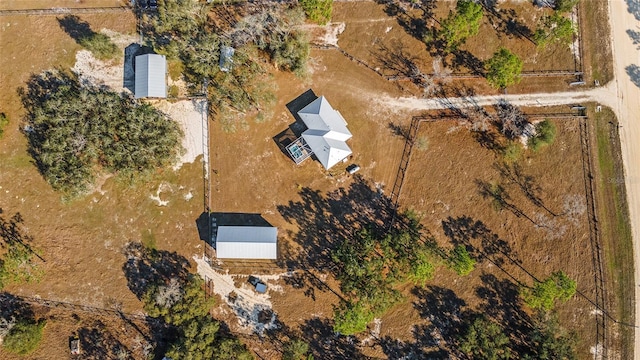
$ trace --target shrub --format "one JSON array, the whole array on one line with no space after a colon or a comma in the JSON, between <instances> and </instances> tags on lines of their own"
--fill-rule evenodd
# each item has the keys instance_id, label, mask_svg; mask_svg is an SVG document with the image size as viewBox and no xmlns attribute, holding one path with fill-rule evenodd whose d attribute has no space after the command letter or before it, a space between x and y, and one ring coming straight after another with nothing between
<instances>
[{"instance_id":1,"label":"shrub","mask_svg":"<svg viewBox=\"0 0 640 360\"><path fill-rule=\"evenodd\" d=\"M503 89L520 81L520 76L523 66L523 61L516 55L507 49L502 47L486 62L486 78L490 85L496 88Z\"/></svg>"},{"instance_id":2,"label":"shrub","mask_svg":"<svg viewBox=\"0 0 640 360\"><path fill-rule=\"evenodd\" d=\"M449 267L456 272L459 276L465 276L469 274L474 269L476 261L471 257L464 245L458 245L451 250L449 256Z\"/></svg>"},{"instance_id":3,"label":"shrub","mask_svg":"<svg viewBox=\"0 0 640 360\"><path fill-rule=\"evenodd\" d=\"M331 20L333 0L299 0L299 4L301 5L307 16L310 20L317 23L321 25L325 25Z\"/></svg>"},{"instance_id":4,"label":"shrub","mask_svg":"<svg viewBox=\"0 0 640 360\"><path fill-rule=\"evenodd\" d=\"M46 321L34 322L29 320L21 319L15 324L4 339L3 346L7 351L21 355L25 355L34 351L39 345L42 339L43 330L46 324Z\"/></svg>"},{"instance_id":5,"label":"shrub","mask_svg":"<svg viewBox=\"0 0 640 360\"><path fill-rule=\"evenodd\" d=\"M177 98L179 94L179 90L178 86L174 85L170 85L168 91L168 97L171 98Z\"/></svg>"},{"instance_id":6,"label":"shrub","mask_svg":"<svg viewBox=\"0 0 640 360\"><path fill-rule=\"evenodd\" d=\"M555 3L555 10L559 12L567 12L572 11L574 7L578 4L579 0L556 0Z\"/></svg>"},{"instance_id":7,"label":"shrub","mask_svg":"<svg viewBox=\"0 0 640 360\"><path fill-rule=\"evenodd\" d=\"M93 53L96 58L105 60L113 58L118 51L117 47L111 40L108 36L100 33L94 33L89 36L85 37L78 40L79 44L85 48Z\"/></svg>"},{"instance_id":8,"label":"shrub","mask_svg":"<svg viewBox=\"0 0 640 360\"><path fill-rule=\"evenodd\" d=\"M285 70L292 71L299 75L303 74L306 68L306 64L310 53L310 46L306 34L298 31L294 31L290 33L287 33L283 38L278 41L271 41L268 45L268 50L272 59L277 66Z\"/></svg>"},{"instance_id":9,"label":"shrub","mask_svg":"<svg viewBox=\"0 0 640 360\"><path fill-rule=\"evenodd\" d=\"M509 346L509 337L503 331L499 325L492 321L479 317L474 320L464 334L460 338L460 350L469 356L469 358L481 360L492 360L511 359L512 352Z\"/></svg>"},{"instance_id":10,"label":"shrub","mask_svg":"<svg viewBox=\"0 0 640 360\"><path fill-rule=\"evenodd\" d=\"M334 331L344 335L352 335L366 330L367 324L375 318L375 313L361 301L343 301L334 311L334 319L335 323L334 327Z\"/></svg>"},{"instance_id":11,"label":"shrub","mask_svg":"<svg viewBox=\"0 0 640 360\"><path fill-rule=\"evenodd\" d=\"M502 151L503 157L506 163L513 163L519 160L522 155L522 146L520 142L516 141L509 141Z\"/></svg>"},{"instance_id":12,"label":"shrub","mask_svg":"<svg viewBox=\"0 0 640 360\"><path fill-rule=\"evenodd\" d=\"M532 288L524 288L521 290L521 294L526 304L534 309L550 310L554 307L556 300L565 301L569 300L575 293L577 289L577 285L575 281L571 279L562 271L552 273L548 278L540 282L536 282Z\"/></svg>"},{"instance_id":13,"label":"shrub","mask_svg":"<svg viewBox=\"0 0 640 360\"><path fill-rule=\"evenodd\" d=\"M555 139L556 133L556 128L554 124L546 119L535 126L536 130L536 135L529 139L528 144L532 149L533 151L537 151L543 147L553 143Z\"/></svg>"},{"instance_id":14,"label":"shrub","mask_svg":"<svg viewBox=\"0 0 640 360\"><path fill-rule=\"evenodd\" d=\"M9 122L9 120L5 113L0 113L0 137L1 139L4 134L4 128Z\"/></svg>"}]
</instances>

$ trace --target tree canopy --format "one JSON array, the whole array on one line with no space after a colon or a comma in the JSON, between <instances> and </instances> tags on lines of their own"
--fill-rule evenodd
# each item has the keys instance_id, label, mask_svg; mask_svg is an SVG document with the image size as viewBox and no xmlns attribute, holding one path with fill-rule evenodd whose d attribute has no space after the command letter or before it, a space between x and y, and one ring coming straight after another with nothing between
<instances>
[{"instance_id":1,"label":"tree canopy","mask_svg":"<svg viewBox=\"0 0 640 360\"><path fill-rule=\"evenodd\" d=\"M486 78L490 85L496 88L503 89L520 81L520 76L523 66L523 61L515 54L502 46L486 63Z\"/></svg>"},{"instance_id":2,"label":"tree canopy","mask_svg":"<svg viewBox=\"0 0 640 360\"><path fill-rule=\"evenodd\" d=\"M179 125L167 116L150 105L138 102L131 97L87 84L81 85L77 75L60 71L47 71L39 75L32 76L22 94L23 103L27 111L24 133L28 140L29 151L40 173L53 188L67 195L75 196L88 190L99 172L105 171L128 177L135 177L174 164L181 150L180 143L182 135Z\"/></svg>"},{"instance_id":3,"label":"tree canopy","mask_svg":"<svg viewBox=\"0 0 640 360\"><path fill-rule=\"evenodd\" d=\"M576 32L576 28L570 19L564 16L560 12L556 11L551 15L544 16L541 20L540 24L534 33L533 38L536 43L540 46L544 46L549 43L559 42L569 44L571 43Z\"/></svg>"},{"instance_id":4,"label":"tree canopy","mask_svg":"<svg viewBox=\"0 0 640 360\"><path fill-rule=\"evenodd\" d=\"M37 349L42 339L43 330L46 324L46 321L37 322L31 319L19 319L4 338L2 344L3 348L10 352L21 355L25 355L30 353Z\"/></svg>"},{"instance_id":5,"label":"tree canopy","mask_svg":"<svg viewBox=\"0 0 640 360\"><path fill-rule=\"evenodd\" d=\"M320 25L325 25L331 20L333 0L300 0L299 3L304 10L307 16L310 20L319 24Z\"/></svg>"},{"instance_id":6,"label":"tree canopy","mask_svg":"<svg viewBox=\"0 0 640 360\"><path fill-rule=\"evenodd\" d=\"M479 360L493 360L510 359L512 355L509 339L498 324L483 317L477 317L469 326L460 338L460 350L471 358Z\"/></svg>"},{"instance_id":7,"label":"tree canopy","mask_svg":"<svg viewBox=\"0 0 640 360\"><path fill-rule=\"evenodd\" d=\"M448 51L456 50L460 46L465 43L468 38L478 34L479 29L483 15L483 8L479 3L469 0L458 0L455 12L451 11L447 17L441 21L441 28L438 33L438 36Z\"/></svg>"}]
</instances>

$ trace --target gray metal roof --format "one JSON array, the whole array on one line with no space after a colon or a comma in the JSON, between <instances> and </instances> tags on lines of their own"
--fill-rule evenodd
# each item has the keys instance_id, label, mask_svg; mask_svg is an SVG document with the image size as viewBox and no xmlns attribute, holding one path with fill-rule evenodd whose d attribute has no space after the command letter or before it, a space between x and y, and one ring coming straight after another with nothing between
<instances>
[{"instance_id":1,"label":"gray metal roof","mask_svg":"<svg viewBox=\"0 0 640 360\"><path fill-rule=\"evenodd\" d=\"M166 98L167 91L166 88L166 70L167 72L166 58L164 55L152 54L146 54L144 55L140 55L135 58L135 98Z\"/></svg>"},{"instance_id":2,"label":"gray metal roof","mask_svg":"<svg viewBox=\"0 0 640 360\"><path fill-rule=\"evenodd\" d=\"M239 226L220 226L217 228L216 243L216 253L218 258L225 259L277 259L277 228L273 227Z\"/></svg>"}]
</instances>

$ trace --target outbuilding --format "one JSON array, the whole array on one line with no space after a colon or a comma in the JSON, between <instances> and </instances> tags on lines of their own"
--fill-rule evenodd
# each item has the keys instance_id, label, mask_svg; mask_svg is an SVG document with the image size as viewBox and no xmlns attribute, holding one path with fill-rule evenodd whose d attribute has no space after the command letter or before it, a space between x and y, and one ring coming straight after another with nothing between
<instances>
[{"instance_id":1,"label":"outbuilding","mask_svg":"<svg viewBox=\"0 0 640 360\"><path fill-rule=\"evenodd\" d=\"M218 226L215 237L216 257L222 259L277 259L277 227L248 226Z\"/></svg>"},{"instance_id":2,"label":"outbuilding","mask_svg":"<svg viewBox=\"0 0 640 360\"><path fill-rule=\"evenodd\" d=\"M153 54L143 54L135 57L135 98L166 98L167 94L166 79L167 67L165 55Z\"/></svg>"}]
</instances>

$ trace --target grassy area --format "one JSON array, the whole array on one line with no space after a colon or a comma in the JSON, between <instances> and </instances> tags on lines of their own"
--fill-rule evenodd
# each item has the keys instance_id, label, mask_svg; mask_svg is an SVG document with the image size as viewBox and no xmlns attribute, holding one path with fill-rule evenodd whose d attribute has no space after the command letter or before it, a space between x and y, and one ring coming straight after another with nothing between
<instances>
[{"instance_id":1,"label":"grassy area","mask_svg":"<svg viewBox=\"0 0 640 360\"><path fill-rule=\"evenodd\" d=\"M586 81L593 85L593 80L597 80L603 85L613 79L613 70L611 45L609 40L610 28L608 20L607 1L581 1L579 10L581 22L582 46L583 65Z\"/></svg>"},{"instance_id":2,"label":"grassy area","mask_svg":"<svg viewBox=\"0 0 640 360\"><path fill-rule=\"evenodd\" d=\"M597 142L596 195L597 207L606 271L605 277L606 281L609 311L610 315L621 323L628 324L634 323L634 263L632 238L624 179L624 171L622 162L620 144L616 126L617 119L611 110L603 108L601 112L590 114L590 125L594 131ZM620 325L614 326L610 321L609 325L612 350L619 354L620 358L627 359L633 358L633 350L634 330L631 326Z\"/></svg>"}]
</instances>

